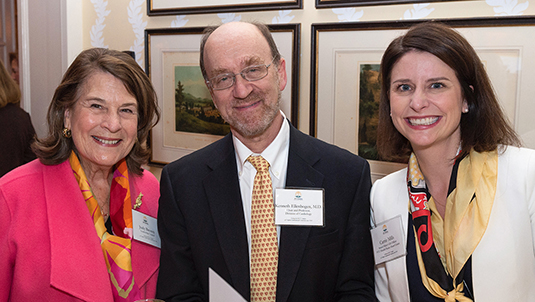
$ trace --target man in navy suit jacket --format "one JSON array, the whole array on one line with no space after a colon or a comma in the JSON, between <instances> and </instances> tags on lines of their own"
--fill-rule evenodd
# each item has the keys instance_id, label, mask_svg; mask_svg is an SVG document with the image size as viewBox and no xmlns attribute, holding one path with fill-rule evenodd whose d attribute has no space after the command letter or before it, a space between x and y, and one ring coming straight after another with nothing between
<instances>
[{"instance_id":1,"label":"man in navy suit jacket","mask_svg":"<svg viewBox=\"0 0 535 302\"><path fill-rule=\"evenodd\" d=\"M241 22L234 22L207 29L201 43L201 68L215 105L223 117L231 125L231 134L212 144L164 167L161 177L161 193L158 218L158 223L162 244L157 296L168 301L208 301L208 269L211 268L240 293L245 299L250 300L250 269L251 199L253 179L256 171L246 159L250 155L262 155L269 163L273 188L324 189L324 226L277 226L279 254L276 293L276 301L375 301L373 278L374 263L369 228L369 193L371 185L369 164L354 154L301 133L290 124L280 109L280 93L286 86L285 61L280 55L267 27L261 24Z\"/></svg>"}]
</instances>

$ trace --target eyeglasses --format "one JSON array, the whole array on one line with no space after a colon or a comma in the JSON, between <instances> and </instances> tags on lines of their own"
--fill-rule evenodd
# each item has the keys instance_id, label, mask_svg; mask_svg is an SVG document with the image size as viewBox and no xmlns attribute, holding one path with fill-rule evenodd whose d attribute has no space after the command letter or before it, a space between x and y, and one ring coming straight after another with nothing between
<instances>
[{"instance_id":1,"label":"eyeglasses","mask_svg":"<svg viewBox=\"0 0 535 302\"><path fill-rule=\"evenodd\" d=\"M265 65L265 64L249 66L245 68L239 73L234 74L232 73L226 73L218 75L205 82L211 86L213 90L221 90L226 89L231 87L235 84L236 80L236 75L241 75L243 79L244 79L250 82L257 81L266 77L268 73L268 69L273 63L274 58L270 64Z\"/></svg>"}]
</instances>

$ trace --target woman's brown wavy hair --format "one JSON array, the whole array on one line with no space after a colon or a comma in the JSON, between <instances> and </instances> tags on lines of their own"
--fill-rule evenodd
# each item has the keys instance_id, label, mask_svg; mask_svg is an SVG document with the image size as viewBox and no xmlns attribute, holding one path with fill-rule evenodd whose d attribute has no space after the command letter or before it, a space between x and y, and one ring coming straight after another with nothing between
<instances>
[{"instance_id":1,"label":"woman's brown wavy hair","mask_svg":"<svg viewBox=\"0 0 535 302\"><path fill-rule=\"evenodd\" d=\"M100 48L92 48L81 52L67 70L53 97L47 113L48 133L46 138L37 140L33 145L32 149L43 164L48 165L57 165L68 159L72 150L77 149L71 138L65 138L62 134L64 126L64 114L66 109L71 109L80 97L86 81L94 74L98 72L105 72L111 74L122 82L129 93L137 99L138 111L138 118L137 139L131 151L126 157L127 166L130 172L138 175L142 173L141 165L147 163L150 156L150 151L146 143L151 128L159 121L160 113L157 104L157 97L149 78L132 57L124 52Z\"/></svg>"}]
</instances>

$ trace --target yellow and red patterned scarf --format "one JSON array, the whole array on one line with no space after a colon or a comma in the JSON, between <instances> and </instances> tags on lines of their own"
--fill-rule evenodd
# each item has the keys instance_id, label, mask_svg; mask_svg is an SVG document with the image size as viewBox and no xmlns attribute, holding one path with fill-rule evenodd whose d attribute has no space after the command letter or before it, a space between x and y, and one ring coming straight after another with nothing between
<instances>
[{"instance_id":1,"label":"yellow and red patterned scarf","mask_svg":"<svg viewBox=\"0 0 535 302\"><path fill-rule=\"evenodd\" d=\"M114 296L114 301L134 301L140 299L140 292L138 286L135 284L131 261L131 246L132 222L131 203L129 183L127 165L124 159L118 162L115 167L110 194L110 218L112 222L113 231L114 235L108 233L97 201L93 195L89 183L76 154L72 152L69 158L70 164L92 218L98 235L101 240L101 245L108 271Z\"/></svg>"},{"instance_id":2,"label":"yellow and red patterned scarf","mask_svg":"<svg viewBox=\"0 0 535 302\"><path fill-rule=\"evenodd\" d=\"M410 200L409 207L413 221L417 256L423 284L432 295L448 302L472 300L464 295L464 288L462 272L465 264L479 243L487 227L496 191L497 181L498 156L497 151L479 153L472 150L459 164L455 189L448 195L444 221L438 212L432 197L427 201L427 189L415 155L411 153L407 177Z\"/></svg>"}]
</instances>

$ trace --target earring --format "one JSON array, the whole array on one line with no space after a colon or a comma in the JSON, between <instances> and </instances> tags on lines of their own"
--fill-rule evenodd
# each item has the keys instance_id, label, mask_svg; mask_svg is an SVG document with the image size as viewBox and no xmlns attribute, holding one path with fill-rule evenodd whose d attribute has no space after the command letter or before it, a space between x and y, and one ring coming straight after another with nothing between
<instances>
[{"instance_id":1,"label":"earring","mask_svg":"<svg viewBox=\"0 0 535 302\"><path fill-rule=\"evenodd\" d=\"M71 138L72 134L71 135L71 130L66 128L64 128L62 132L63 132L63 137L67 138Z\"/></svg>"},{"instance_id":2,"label":"earring","mask_svg":"<svg viewBox=\"0 0 535 302\"><path fill-rule=\"evenodd\" d=\"M463 113L468 113L469 111L468 107L467 109L466 107L464 110L463 108Z\"/></svg>"}]
</instances>

